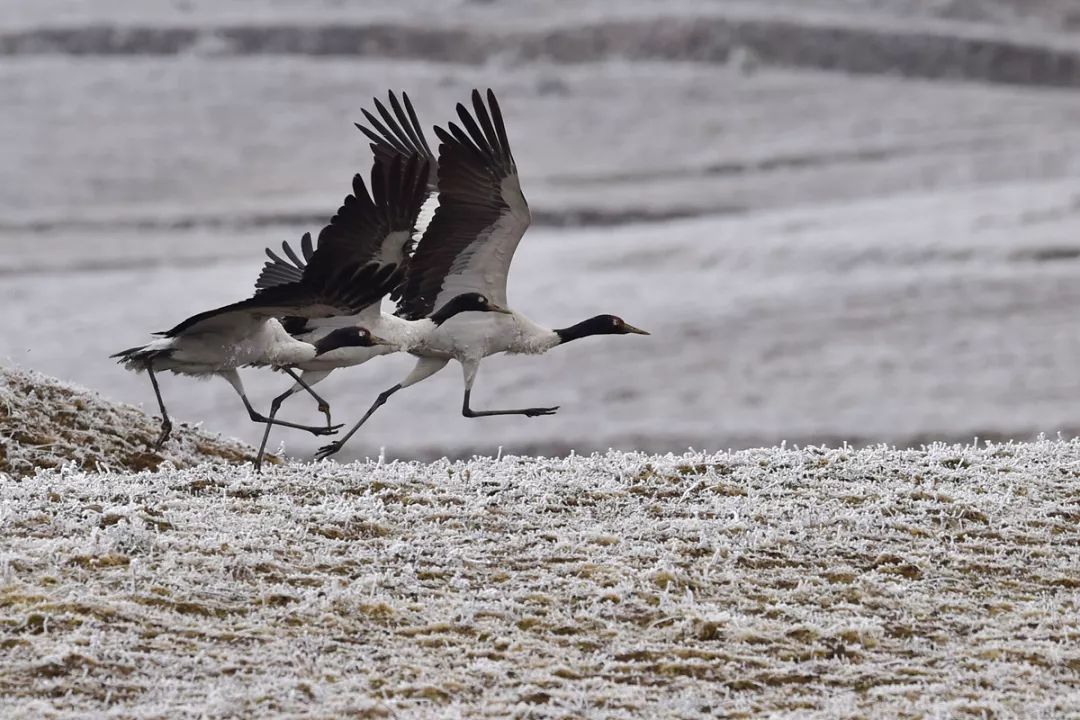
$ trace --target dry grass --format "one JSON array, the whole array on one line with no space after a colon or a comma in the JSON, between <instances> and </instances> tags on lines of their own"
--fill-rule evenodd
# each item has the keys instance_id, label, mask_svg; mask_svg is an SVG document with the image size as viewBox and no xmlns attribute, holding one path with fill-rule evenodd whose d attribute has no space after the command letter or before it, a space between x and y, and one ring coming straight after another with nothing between
<instances>
[{"instance_id":1,"label":"dry grass","mask_svg":"<svg viewBox=\"0 0 1080 720\"><path fill-rule=\"evenodd\" d=\"M31 475L38 470L70 465L85 470L139 471L155 470L167 461L179 469L207 462L235 463L253 460L254 452L249 446L177 423L172 436L160 452L151 447L159 432L159 420L132 406L109 402L90 391L70 385L36 372L0 367L0 472L19 477ZM277 464L281 459L274 457L269 460Z\"/></svg>"},{"instance_id":2,"label":"dry grass","mask_svg":"<svg viewBox=\"0 0 1080 720\"><path fill-rule=\"evenodd\" d=\"M935 446L924 451L780 449L688 456L609 455L566 459L510 458L424 464L287 465L257 477L247 468L202 467L141 474L49 472L3 484L0 693L14 717L115 712L118 717L642 717L1061 717L1080 712L1080 443L1043 442L974 448Z\"/></svg>"}]
</instances>

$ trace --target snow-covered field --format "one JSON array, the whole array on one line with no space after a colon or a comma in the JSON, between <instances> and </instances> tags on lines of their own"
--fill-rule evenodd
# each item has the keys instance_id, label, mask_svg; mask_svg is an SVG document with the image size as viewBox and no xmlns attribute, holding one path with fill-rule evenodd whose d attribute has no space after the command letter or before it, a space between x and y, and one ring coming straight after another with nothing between
<instances>
[{"instance_id":1,"label":"snow-covered field","mask_svg":"<svg viewBox=\"0 0 1080 720\"><path fill-rule=\"evenodd\" d=\"M728 448L780 442L886 441L903 444L939 438L1014 437L1076 429L1080 327L1074 321L1080 286L1080 212L1077 200L1080 101L1074 93L775 72L744 77L711 68L604 65L561 73L567 95L511 95L505 102L536 214L559 218L582 210L699 215L675 221L591 227L536 226L521 247L510 284L513 304L543 322L565 324L598 312L615 312L655 333L652 338L603 338L537 358L495 358L485 364L476 391L484 405L557 404L563 407L553 419L460 419L460 376L454 369L399 396L357 437L356 453L411 457L511 450ZM29 107L44 108L49 86L74 99L43 126L40 113L16 114L18 133L3 136L6 210L0 295L9 309L0 356L153 408L149 384L113 365L107 356L190 314L249 294L263 246L295 238L333 208L365 150L348 123L362 99L386 85L411 87L428 115L484 80L478 70L442 89L432 84L430 66L278 61L203 64L93 62L88 67L50 58L0 67L10 83L22 82ZM257 436L225 383L165 378L165 391L175 415L252 441ZM354 420L375 394L408 372L408 358L390 358L334 376L326 384L340 420ZM251 375L250 385L261 406L284 385L279 377ZM101 113L95 143L80 137L84 101ZM293 452L310 452L316 439L277 434ZM300 397L291 404L293 417L316 418L312 404ZM306 89L318 102L278 96L281 86ZM313 219L306 226L258 220L278 215ZM545 130L562 116L568 123L555 144Z\"/></svg>"},{"instance_id":2,"label":"snow-covered field","mask_svg":"<svg viewBox=\"0 0 1080 720\"><path fill-rule=\"evenodd\" d=\"M508 457L460 462L285 465L258 477L246 469L199 468L128 474L52 471L1 486L0 685L5 717L269 717L670 717L1075 717L1080 711L1080 442L1034 442L920 449L780 449L658 456L616 453L559 459Z\"/></svg>"}]
</instances>

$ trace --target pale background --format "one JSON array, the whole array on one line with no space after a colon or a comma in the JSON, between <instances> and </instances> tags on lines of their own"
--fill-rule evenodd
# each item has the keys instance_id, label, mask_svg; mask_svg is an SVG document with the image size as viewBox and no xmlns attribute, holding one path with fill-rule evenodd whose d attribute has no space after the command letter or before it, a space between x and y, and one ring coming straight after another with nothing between
<instances>
[{"instance_id":1,"label":"pale background","mask_svg":"<svg viewBox=\"0 0 1080 720\"><path fill-rule=\"evenodd\" d=\"M1080 424L1080 91L1080 7L1071 2L850 0L750 2L402 2L373 4L308 0L0 2L0 362L38 369L157 412L149 384L106 358L196 312L249 295L265 247L319 230L370 158L352 121L389 87L410 92L425 124L445 123L474 86L497 90L536 223L519 250L508 291L513 306L554 327L611 311L654 335L587 339L538 358L502 356L485 360L473 398L478 408L562 405L556 417L467 420L459 416L461 381L457 366L395 397L351 443L352 454L404 457L631 448L652 450L717 449L788 442L916 443L1073 432ZM250 440L258 435L225 382L166 377L162 386L173 416ZM393 357L339 372L321 386L341 422L353 422L375 395L409 371L411 358ZM288 384L283 377L249 371L244 378L260 407ZM320 440L279 431L290 452L308 456ZM298 396L283 414L318 423L312 402Z\"/></svg>"}]
</instances>

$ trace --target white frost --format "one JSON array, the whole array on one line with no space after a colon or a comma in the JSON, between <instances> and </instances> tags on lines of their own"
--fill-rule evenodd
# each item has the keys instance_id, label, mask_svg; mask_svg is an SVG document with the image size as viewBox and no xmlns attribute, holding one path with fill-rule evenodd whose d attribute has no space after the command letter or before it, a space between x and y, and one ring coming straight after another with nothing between
<instances>
[{"instance_id":1,"label":"white frost","mask_svg":"<svg viewBox=\"0 0 1080 720\"><path fill-rule=\"evenodd\" d=\"M1059 717L1080 711L1077 589L1080 441L976 446L935 445L923 450L767 449L725 454L648 455L615 453L560 459L509 457L462 462L287 465L256 477L248 467L206 467L138 474L51 472L2 484L0 622L4 656L0 685L8 716L39 717L48 710L86 715L115 711L126 717L313 715L379 717L715 717L730 713L816 717L973 715Z\"/></svg>"}]
</instances>

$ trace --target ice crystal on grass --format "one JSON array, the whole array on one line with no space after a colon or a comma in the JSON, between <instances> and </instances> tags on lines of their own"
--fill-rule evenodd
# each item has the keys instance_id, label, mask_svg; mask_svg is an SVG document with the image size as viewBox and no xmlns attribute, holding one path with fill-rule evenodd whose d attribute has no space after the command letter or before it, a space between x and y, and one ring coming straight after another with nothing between
<instances>
[{"instance_id":1,"label":"ice crystal on grass","mask_svg":"<svg viewBox=\"0 0 1080 720\"><path fill-rule=\"evenodd\" d=\"M963 447L936 445L920 450L807 448L658 456L618 453L559 459L514 457L431 463L288 464L256 477L248 467L203 466L138 473L45 472L4 483L0 520L4 562L0 592L1 692L14 715L121 713L124 717L298 715L380 717L757 717L772 714L817 717L1063 716L1079 711L1080 441Z\"/></svg>"},{"instance_id":2,"label":"ice crystal on grass","mask_svg":"<svg viewBox=\"0 0 1080 720\"><path fill-rule=\"evenodd\" d=\"M179 468L207 462L235 463L251 460L255 453L247 445L177 423L170 439L160 451L151 447L159 432L158 420L132 406L109 402L91 391L68 384L36 372L0 367L0 474L7 473L17 477L31 475L39 469L69 466L85 470L139 471L156 469L165 461Z\"/></svg>"}]
</instances>

